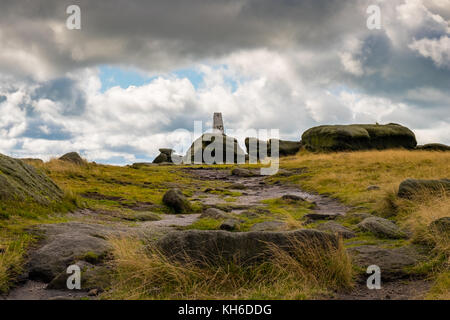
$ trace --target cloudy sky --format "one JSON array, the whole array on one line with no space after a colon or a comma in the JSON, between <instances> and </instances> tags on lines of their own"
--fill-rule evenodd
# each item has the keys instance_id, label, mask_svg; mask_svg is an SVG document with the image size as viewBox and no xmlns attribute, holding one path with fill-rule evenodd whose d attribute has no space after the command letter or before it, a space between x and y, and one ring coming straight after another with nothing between
<instances>
[{"instance_id":1,"label":"cloudy sky","mask_svg":"<svg viewBox=\"0 0 450 320\"><path fill-rule=\"evenodd\" d=\"M1 0L0 8L0 153L21 157L35 157L46 159L76 150L91 161L119 164L153 160L161 147L173 147L180 153L189 146L195 120L204 121L204 129L210 128L213 112L222 111L226 129L280 129L280 138L298 140L308 127L324 124L372 123L399 123L414 129L419 143L438 142L450 144L450 0L217 0L84 0ZM68 30L66 8L73 3L81 7L81 30ZM370 4L381 7L381 29L368 30L366 9ZM235 133L240 138L246 134Z\"/></svg>"}]
</instances>

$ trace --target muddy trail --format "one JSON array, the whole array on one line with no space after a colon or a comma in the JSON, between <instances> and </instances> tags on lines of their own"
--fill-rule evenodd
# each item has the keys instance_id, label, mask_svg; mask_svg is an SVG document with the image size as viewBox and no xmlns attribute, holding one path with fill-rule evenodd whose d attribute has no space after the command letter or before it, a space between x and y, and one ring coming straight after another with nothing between
<instances>
[{"instance_id":1,"label":"muddy trail","mask_svg":"<svg viewBox=\"0 0 450 320\"><path fill-rule=\"evenodd\" d=\"M234 198L232 203L225 201L223 195L212 190L198 190L192 195L191 200L200 202L207 207L215 207L228 206L231 213L238 215L247 210L257 207L264 207L263 200L279 198L287 195L300 197L305 200L315 204L313 212L324 219L334 219L345 215L351 209L335 199L317 194L306 192L295 185L274 184L265 182L267 177L258 175L250 176L231 175L230 170L202 167L182 169L194 179L228 183L226 190L240 192ZM136 222L133 226L116 223L103 224L94 231L86 228L86 224L97 226L100 220L104 218L101 213L87 209L83 209L71 214L70 218L74 220L69 226L57 225L48 231L50 239L32 252L30 256L52 244L51 240L61 242L74 239L83 243L88 242L100 234L120 234L128 236L132 234L139 234L148 237L158 238L169 232L185 227L193 223L199 218L200 214L171 215L167 214L160 215L160 220ZM424 280L406 280L402 278L390 280L381 290L368 290L363 279L359 279L354 289L349 292L339 293L329 297L318 297L322 299L362 300L367 299L420 299L430 287L430 283ZM86 291L81 292L47 288L47 283L39 279L31 279L24 275L23 281L6 296L0 297L0 299L22 300L65 299L69 300L82 298L97 299L96 295ZM389 251L388 255L380 256L386 260L391 259ZM395 259L402 259L401 253L395 257ZM107 247L107 243L101 243L101 245Z\"/></svg>"}]
</instances>

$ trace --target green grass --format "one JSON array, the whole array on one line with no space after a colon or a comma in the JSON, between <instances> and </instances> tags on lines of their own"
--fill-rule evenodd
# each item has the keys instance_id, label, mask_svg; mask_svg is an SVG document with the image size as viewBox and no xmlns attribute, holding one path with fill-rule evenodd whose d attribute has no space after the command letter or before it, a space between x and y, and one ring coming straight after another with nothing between
<instances>
[{"instance_id":1,"label":"green grass","mask_svg":"<svg viewBox=\"0 0 450 320\"><path fill-rule=\"evenodd\" d=\"M200 230L218 230L224 219L223 219L202 218L196 221L190 225L184 228L187 230L193 229Z\"/></svg>"}]
</instances>

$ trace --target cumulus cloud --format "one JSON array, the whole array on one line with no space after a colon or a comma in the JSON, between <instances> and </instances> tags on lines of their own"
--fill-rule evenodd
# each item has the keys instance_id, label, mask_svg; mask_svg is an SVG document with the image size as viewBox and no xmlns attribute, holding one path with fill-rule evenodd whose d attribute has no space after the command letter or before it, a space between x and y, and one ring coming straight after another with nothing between
<instances>
[{"instance_id":1,"label":"cumulus cloud","mask_svg":"<svg viewBox=\"0 0 450 320\"><path fill-rule=\"evenodd\" d=\"M441 38L437 39L423 39L413 42L409 47L414 50L415 50L423 56L432 59L435 64L439 67L450 67L450 37L446 36L442 36Z\"/></svg>"},{"instance_id":2,"label":"cumulus cloud","mask_svg":"<svg viewBox=\"0 0 450 320\"><path fill-rule=\"evenodd\" d=\"M66 30L66 7L74 1L30 1L23 5L11 0L4 0L0 5L0 114L0 152L23 156L48 157L75 150L92 160L120 163L151 160L161 147L174 147L180 151L189 147L194 120L200 120L210 127L212 112L222 111L227 129L279 128L282 138L298 140L304 130L319 123L398 122L417 130L419 142L450 142L448 132L450 79L449 0L308 1L232 0L145 1L141 0L77 1L81 8L82 30ZM138 86L114 87L104 90L98 67L106 65L113 68L131 67L153 78ZM382 25L381 30L368 30L366 8L375 3L381 7ZM195 70L201 77L199 84L173 72L181 68Z\"/></svg>"}]
</instances>

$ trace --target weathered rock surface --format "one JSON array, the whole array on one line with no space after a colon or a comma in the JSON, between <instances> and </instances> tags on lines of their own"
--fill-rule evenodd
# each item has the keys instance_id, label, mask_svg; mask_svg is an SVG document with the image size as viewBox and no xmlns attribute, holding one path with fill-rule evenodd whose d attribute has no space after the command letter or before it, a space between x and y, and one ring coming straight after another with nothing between
<instances>
[{"instance_id":1,"label":"weathered rock surface","mask_svg":"<svg viewBox=\"0 0 450 320\"><path fill-rule=\"evenodd\" d=\"M223 230L230 231L234 231L238 229L239 225L239 221L237 219L233 219L231 218L226 220L220 225L220 229Z\"/></svg>"},{"instance_id":2,"label":"weathered rock surface","mask_svg":"<svg viewBox=\"0 0 450 320\"><path fill-rule=\"evenodd\" d=\"M308 220L333 220L340 216L340 215L332 213L327 213L313 212L315 213L311 213L304 215L304 218Z\"/></svg>"},{"instance_id":3,"label":"weathered rock surface","mask_svg":"<svg viewBox=\"0 0 450 320\"><path fill-rule=\"evenodd\" d=\"M271 139L268 141L263 141L256 138L245 138L245 144L248 154L252 153L252 157L259 159L263 159L267 156L271 156L272 146L277 140L278 144L278 152L279 156L285 156L294 155L301 149L302 143L297 141L291 141L275 139ZM252 150L250 150L250 146L252 146ZM252 143L252 145L249 144Z\"/></svg>"},{"instance_id":4,"label":"weathered rock surface","mask_svg":"<svg viewBox=\"0 0 450 320\"><path fill-rule=\"evenodd\" d=\"M165 205L172 209L174 213L186 213L191 211L191 207L189 202L187 199L179 189L169 189L164 195L162 200Z\"/></svg>"},{"instance_id":5,"label":"weathered rock surface","mask_svg":"<svg viewBox=\"0 0 450 320\"><path fill-rule=\"evenodd\" d=\"M17 160L20 160L30 165L40 165L44 163L45 162L41 159L35 158L21 158Z\"/></svg>"},{"instance_id":6,"label":"weathered rock surface","mask_svg":"<svg viewBox=\"0 0 450 320\"><path fill-rule=\"evenodd\" d=\"M174 163L174 157L180 157L176 155L175 154L173 149L166 148L162 148L158 150L160 151L160 153L153 161L152 163L160 164L163 163Z\"/></svg>"},{"instance_id":7,"label":"weathered rock surface","mask_svg":"<svg viewBox=\"0 0 450 320\"><path fill-rule=\"evenodd\" d=\"M409 129L397 124L377 125L363 124L355 124L353 125L327 125L310 128L302 134L302 142L307 149L315 151L330 151L353 150L381 149L396 148L401 148L412 149L416 147L417 143L414 133Z\"/></svg>"},{"instance_id":8,"label":"weathered rock surface","mask_svg":"<svg viewBox=\"0 0 450 320\"><path fill-rule=\"evenodd\" d=\"M85 162L77 152L72 152L65 154L58 159L60 160L70 162L77 165L84 165L85 163Z\"/></svg>"},{"instance_id":9,"label":"weathered rock surface","mask_svg":"<svg viewBox=\"0 0 450 320\"><path fill-rule=\"evenodd\" d=\"M107 256L111 248L106 238L110 236L119 235L126 231L117 228L113 229L103 225L74 222L57 224L49 224L39 225L31 231L43 237L39 248L31 253L27 266L30 279L48 282L52 281L55 277L66 270L68 266L78 261L86 261L92 263L98 263L104 260Z\"/></svg>"},{"instance_id":10,"label":"weathered rock surface","mask_svg":"<svg viewBox=\"0 0 450 320\"><path fill-rule=\"evenodd\" d=\"M270 256L269 245L276 245L281 249L290 252L297 249L296 242L318 246L326 247L332 245L337 245L337 237L320 231L309 229L304 230L275 232L237 232L193 230L173 232L158 241L157 245L165 254L175 259L183 261L187 258L199 262L219 263L225 261L238 261L242 263L250 263L259 261Z\"/></svg>"},{"instance_id":11,"label":"weathered rock surface","mask_svg":"<svg viewBox=\"0 0 450 320\"><path fill-rule=\"evenodd\" d=\"M250 231L261 231L259 232L265 231L263 232L272 231L282 231L287 230L287 225L285 222L279 221L264 221L266 222L262 222L254 224L250 229Z\"/></svg>"},{"instance_id":12,"label":"weathered rock surface","mask_svg":"<svg viewBox=\"0 0 450 320\"><path fill-rule=\"evenodd\" d=\"M194 163L206 163L210 164L231 163L245 163L245 153L239 145L236 139L220 133L205 133L195 141L193 143L182 160L185 164ZM206 158L211 156L211 159Z\"/></svg>"},{"instance_id":13,"label":"weathered rock surface","mask_svg":"<svg viewBox=\"0 0 450 320\"><path fill-rule=\"evenodd\" d=\"M444 145L445 144L433 143L429 143L431 144L420 145L422 146L417 146L416 150L417 149L419 150L434 151L450 151L450 146Z\"/></svg>"},{"instance_id":14,"label":"weathered rock surface","mask_svg":"<svg viewBox=\"0 0 450 320\"><path fill-rule=\"evenodd\" d=\"M53 201L57 201L61 200L63 193L59 187L50 179L45 174L40 172L30 165L27 164L20 160L14 159L4 155L0 154L0 200L31 200L43 204L47 204Z\"/></svg>"},{"instance_id":15,"label":"weathered rock surface","mask_svg":"<svg viewBox=\"0 0 450 320\"><path fill-rule=\"evenodd\" d=\"M397 239L406 238L406 234L400 230L400 229L396 224L389 220L383 218L377 217L370 217L365 219L357 225L361 230L369 232L380 238L386 238Z\"/></svg>"},{"instance_id":16,"label":"weathered rock surface","mask_svg":"<svg viewBox=\"0 0 450 320\"><path fill-rule=\"evenodd\" d=\"M248 154L250 158L254 159L261 160L265 158L270 155L270 149L267 148L269 147L267 141L263 141L256 138L251 137L247 137L246 139L245 137L245 146Z\"/></svg>"},{"instance_id":17,"label":"weathered rock surface","mask_svg":"<svg viewBox=\"0 0 450 320\"><path fill-rule=\"evenodd\" d=\"M231 172L232 175L240 177L252 177L257 175L252 171L248 169L240 168L234 168Z\"/></svg>"},{"instance_id":18,"label":"weathered rock surface","mask_svg":"<svg viewBox=\"0 0 450 320\"><path fill-rule=\"evenodd\" d=\"M78 261L73 264L79 266L81 271L81 289L79 289L83 291L98 290L103 291L109 287L111 280L112 270L108 266L102 265L94 265L84 261ZM59 274L48 284L47 289L67 290L67 280L70 275L65 270Z\"/></svg>"},{"instance_id":19,"label":"weathered rock surface","mask_svg":"<svg viewBox=\"0 0 450 320\"><path fill-rule=\"evenodd\" d=\"M270 139L268 145L269 154L272 155L271 152L272 148L272 144L275 143L275 140L278 140L279 150L279 156L287 156L294 155L301 149L302 145L302 143L298 141L290 141L274 139Z\"/></svg>"},{"instance_id":20,"label":"weathered rock surface","mask_svg":"<svg viewBox=\"0 0 450 320\"><path fill-rule=\"evenodd\" d=\"M443 190L450 191L450 179L430 180L406 179L399 184L398 196L402 198L410 198L419 193L424 192L433 192L431 193L439 192Z\"/></svg>"},{"instance_id":21,"label":"weathered rock surface","mask_svg":"<svg viewBox=\"0 0 450 320\"><path fill-rule=\"evenodd\" d=\"M299 196L290 194L286 194L288 195L284 195L281 197L283 200L298 201L305 201L305 199Z\"/></svg>"},{"instance_id":22,"label":"weathered rock surface","mask_svg":"<svg viewBox=\"0 0 450 320\"><path fill-rule=\"evenodd\" d=\"M345 227L338 223L333 221L330 221L319 225L317 228L319 230L332 233L332 234L336 234L341 237L347 239L355 237L356 235L352 230L346 227Z\"/></svg>"},{"instance_id":23,"label":"weathered rock surface","mask_svg":"<svg viewBox=\"0 0 450 320\"><path fill-rule=\"evenodd\" d=\"M418 263L422 256L412 247L404 247L392 249L387 249L372 245L364 245L362 246L354 247L347 249L347 250L352 257L353 263L365 270L369 265L375 265L380 266L382 281L387 281L410 276L406 268L411 267Z\"/></svg>"},{"instance_id":24,"label":"weathered rock surface","mask_svg":"<svg viewBox=\"0 0 450 320\"><path fill-rule=\"evenodd\" d=\"M200 218L222 219L224 219L228 217L228 214L225 212L219 209L215 208L207 208L200 216Z\"/></svg>"}]
</instances>

